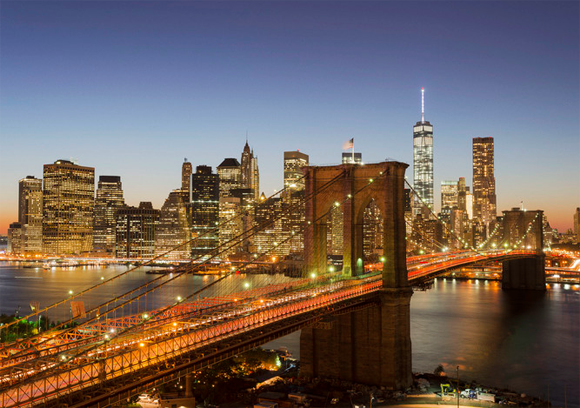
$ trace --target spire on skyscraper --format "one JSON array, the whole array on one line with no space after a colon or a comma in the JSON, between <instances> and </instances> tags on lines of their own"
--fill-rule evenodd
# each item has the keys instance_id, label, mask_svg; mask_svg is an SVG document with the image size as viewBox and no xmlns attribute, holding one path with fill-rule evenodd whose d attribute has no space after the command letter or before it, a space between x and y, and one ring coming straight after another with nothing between
<instances>
[{"instance_id":1,"label":"spire on skyscraper","mask_svg":"<svg viewBox=\"0 0 580 408\"><path fill-rule=\"evenodd\" d=\"M422 118L422 122L425 122L424 115L424 88L422 88L421 91L421 108Z\"/></svg>"}]
</instances>

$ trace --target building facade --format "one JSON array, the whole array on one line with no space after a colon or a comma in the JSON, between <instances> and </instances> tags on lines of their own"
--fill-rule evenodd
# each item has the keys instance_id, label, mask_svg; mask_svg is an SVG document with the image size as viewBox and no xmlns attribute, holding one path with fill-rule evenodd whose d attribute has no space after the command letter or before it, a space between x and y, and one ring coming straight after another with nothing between
<instances>
[{"instance_id":1,"label":"building facade","mask_svg":"<svg viewBox=\"0 0 580 408\"><path fill-rule=\"evenodd\" d=\"M42 228L43 206L42 180L32 176L28 176L19 181L19 208L18 221L21 226L21 243L20 247L22 252L30 254L34 253L38 254L42 252Z\"/></svg>"},{"instance_id":2,"label":"building facade","mask_svg":"<svg viewBox=\"0 0 580 408\"><path fill-rule=\"evenodd\" d=\"M42 230L43 252L47 254L60 255L79 254L91 252L93 243L94 199L95 194L94 183L94 168L77 165L67 160L58 160L52 164L44 164L43 181L43 221Z\"/></svg>"},{"instance_id":3,"label":"building facade","mask_svg":"<svg viewBox=\"0 0 580 408\"><path fill-rule=\"evenodd\" d=\"M193 240L191 246L191 254L195 257L202 256L207 254L218 246L218 230L219 214L220 186L219 176L213 173L210 166L201 165L196 167L196 172L192 175L191 182L191 201L187 207L187 212Z\"/></svg>"},{"instance_id":4,"label":"building facade","mask_svg":"<svg viewBox=\"0 0 580 408\"><path fill-rule=\"evenodd\" d=\"M413 166L414 188L416 193L414 211L415 215L429 213L424 207L425 205L432 209L434 204L433 165L433 127L430 122L424 120L424 99L422 98L422 121L416 123L413 128ZM424 96L424 92L422 89L422 97Z\"/></svg>"},{"instance_id":5,"label":"building facade","mask_svg":"<svg viewBox=\"0 0 580 408\"><path fill-rule=\"evenodd\" d=\"M309 156L299 151L284 151L284 188L299 191L305 188L304 176L301 169L309 165Z\"/></svg>"},{"instance_id":6,"label":"building facade","mask_svg":"<svg viewBox=\"0 0 580 408\"><path fill-rule=\"evenodd\" d=\"M242 153L240 166L241 176L241 188L247 189L251 189L254 197L254 201L258 200L260 195L259 186L259 176L258 161L256 156L254 156L253 149L250 149L250 147L247 140Z\"/></svg>"},{"instance_id":7,"label":"building facade","mask_svg":"<svg viewBox=\"0 0 580 408\"><path fill-rule=\"evenodd\" d=\"M124 199L121 180L119 176L108 176L104 175L99 177L95 200L94 215L93 240L93 247L95 252L110 254L112 255L115 251L115 240L116 214L119 208L124 207Z\"/></svg>"},{"instance_id":8,"label":"building facade","mask_svg":"<svg viewBox=\"0 0 580 408\"><path fill-rule=\"evenodd\" d=\"M141 202L139 207L124 206L117 211L116 220L116 232L115 255L118 258L141 259L149 259L155 257L155 236L156 230L159 220L159 211L154 209L150 202Z\"/></svg>"},{"instance_id":9,"label":"building facade","mask_svg":"<svg viewBox=\"0 0 580 408\"><path fill-rule=\"evenodd\" d=\"M187 215L186 204L183 199L182 190L173 190L165 201L159 213L159 221L155 235L155 256L163 256L163 259L169 259L176 260L189 259L191 255L190 244L190 228Z\"/></svg>"},{"instance_id":10,"label":"building facade","mask_svg":"<svg viewBox=\"0 0 580 408\"><path fill-rule=\"evenodd\" d=\"M186 199L184 200L189 201L190 199L190 189L191 177L193 170L192 164L185 157L182 167L182 179L181 190Z\"/></svg>"},{"instance_id":11,"label":"building facade","mask_svg":"<svg viewBox=\"0 0 580 408\"><path fill-rule=\"evenodd\" d=\"M237 189L242 187L241 178L241 166L237 159L233 158L225 158L222 162L217 168L217 174L219 178L219 197L230 197L231 195L230 190Z\"/></svg>"},{"instance_id":12,"label":"building facade","mask_svg":"<svg viewBox=\"0 0 580 408\"><path fill-rule=\"evenodd\" d=\"M488 230L492 222L495 222L497 216L495 183L494 168L494 139L491 137L473 138L473 217L480 221L483 226Z\"/></svg>"}]
</instances>

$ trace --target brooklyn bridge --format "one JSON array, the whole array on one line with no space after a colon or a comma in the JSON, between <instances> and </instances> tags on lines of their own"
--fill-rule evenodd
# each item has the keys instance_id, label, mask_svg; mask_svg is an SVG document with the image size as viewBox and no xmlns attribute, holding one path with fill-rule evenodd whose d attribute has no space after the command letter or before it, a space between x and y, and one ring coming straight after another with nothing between
<instances>
[{"instance_id":1,"label":"brooklyn bridge","mask_svg":"<svg viewBox=\"0 0 580 408\"><path fill-rule=\"evenodd\" d=\"M303 208L304 218L281 238L272 239L254 258L239 264L201 289L172 298L161 307L150 307L168 298L168 288L187 275L201 271L223 254L242 245L257 234L269 228L275 220L270 219L245 230L207 254L96 306L74 314L72 318L34 336L0 344L0 401L3 407L28 406L107 406L176 379L292 332L301 330L301 375L305 377L324 376L400 389L411 385L410 303L414 288L447 271L482 262L500 262L503 266L503 289L545 290L544 256L542 234L542 211L506 211L484 242L473 248L426 207L425 217L445 230L452 244L440 245L405 213L405 163L390 161L364 165L346 164L322 167L312 166L304 168L306 192L292 205ZM298 276L290 279L268 274L261 285L248 285L238 276L262 260L269 259L277 247L298 238L303 242L302 264ZM114 287L118 279L138 269L133 268L53 304L38 308L20 320L34 320L57 310L74 308L92 291L105 286ZM368 206L375 208L380 227L375 231L383 253L371 261L364 254ZM342 268L329 267L328 239L333 214L341 214L340 234L342 249ZM0 328L6 330L17 321Z\"/></svg>"}]
</instances>

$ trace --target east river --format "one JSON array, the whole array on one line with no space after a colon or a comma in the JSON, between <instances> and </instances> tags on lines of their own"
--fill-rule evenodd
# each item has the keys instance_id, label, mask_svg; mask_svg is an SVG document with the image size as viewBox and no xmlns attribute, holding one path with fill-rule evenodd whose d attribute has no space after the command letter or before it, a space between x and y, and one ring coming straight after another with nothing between
<instances>
[{"instance_id":1,"label":"east river","mask_svg":"<svg viewBox=\"0 0 580 408\"><path fill-rule=\"evenodd\" d=\"M557 284L551 285L545 293L533 293L503 292L498 282L474 281L460 281L438 279L431 290L415 292L411 300L411 329L413 353L413 372L432 372L440 363L449 376L455 376L458 365L460 378L499 388L509 388L521 393L547 398L556 406L564 406L564 393L568 407L580 407L580 291L577 287ZM37 301L43 307L66 297L70 289L75 293L126 270L124 266L102 268L88 267L40 269L28 268L4 262L0 264L0 313L13 314L20 308L20 315L28 315L30 302ZM138 270L118 280L112 289L97 289L94 294L85 298L87 309L113 296L119 295L146 281L155 279L160 275L150 275ZM164 296L155 298L136 308L158 307L177 296L185 296L217 278L210 276L188 276L170 285ZM299 332L270 343L271 347L285 346L299 358ZM253 286L272 278L266 275L252 276L237 276ZM48 316L53 320L64 319L71 316ZM212 296L220 283L204 296ZM59 313L71 313L64 310Z\"/></svg>"}]
</instances>

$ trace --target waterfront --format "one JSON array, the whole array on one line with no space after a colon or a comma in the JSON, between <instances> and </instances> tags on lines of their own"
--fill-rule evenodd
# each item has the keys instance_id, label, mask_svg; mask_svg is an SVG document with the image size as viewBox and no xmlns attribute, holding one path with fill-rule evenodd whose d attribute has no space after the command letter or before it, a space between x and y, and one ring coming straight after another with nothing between
<instances>
[{"instance_id":1,"label":"waterfront","mask_svg":"<svg viewBox=\"0 0 580 408\"><path fill-rule=\"evenodd\" d=\"M498 282L473 281L469 282L438 279L430 291L414 293L411 303L411 324L413 348L413 371L432 372L438 364L442 364L449 375L454 376L456 366L460 367L460 378L467 380L475 379L482 384L509 388L532 395L547 397L549 391L553 403L558 406L564 406L564 387L567 386L568 406L578 406L580 315L580 296L577 288L558 285L549 288L545 294L503 292ZM43 306L66 297L68 290L78 291L128 269L123 266L103 268L57 268L46 271L0 263L0 312L11 314L20 306L22 315L29 313L29 301L38 301ZM156 275L148 275L138 270L118 280L113 289L98 291L86 300L94 306L97 302L122 293L140 283L154 279ZM183 296L216 278L208 276L187 276L170 287L164 298L159 297L141 307L155 306L177 295ZM298 357L299 333L277 340L273 345L284 345ZM239 276L238 278L256 283L269 276Z\"/></svg>"}]
</instances>

